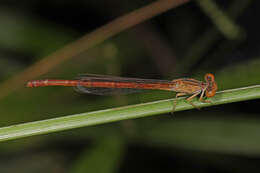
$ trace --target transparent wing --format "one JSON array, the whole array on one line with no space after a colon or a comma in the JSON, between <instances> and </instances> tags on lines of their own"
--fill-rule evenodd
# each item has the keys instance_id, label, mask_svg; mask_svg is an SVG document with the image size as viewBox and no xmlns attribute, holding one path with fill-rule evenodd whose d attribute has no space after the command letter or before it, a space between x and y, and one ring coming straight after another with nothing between
<instances>
[{"instance_id":1,"label":"transparent wing","mask_svg":"<svg viewBox=\"0 0 260 173\"><path fill-rule=\"evenodd\" d=\"M140 92L145 91L145 90L140 89L124 88L97 88L99 87L90 88L78 85L79 86L74 87L77 92L85 93L89 94L100 95L108 95L106 96L119 95L128 94Z\"/></svg>"},{"instance_id":2,"label":"transparent wing","mask_svg":"<svg viewBox=\"0 0 260 173\"><path fill-rule=\"evenodd\" d=\"M132 78L118 77L105 75L87 74L83 74L78 76L80 77L76 78L82 81L102 82L118 82L116 83L125 82L130 82L146 84L151 83L170 83L171 81L166 80L162 80L146 79ZM137 92L144 91L147 89L137 88L112 88L92 87L87 87L79 85L78 84L75 88L78 92L91 94L102 95L113 95L126 94L133 93Z\"/></svg>"},{"instance_id":3,"label":"transparent wing","mask_svg":"<svg viewBox=\"0 0 260 173\"><path fill-rule=\"evenodd\" d=\"M77 79L85 81L103 81L120 82L128 82L145 83L169 83L172 81L168 80L164 80L150 79L133 78L122 77L106 75L89 74L80 74L77 78Z\"/></svg>"}]
</instances>

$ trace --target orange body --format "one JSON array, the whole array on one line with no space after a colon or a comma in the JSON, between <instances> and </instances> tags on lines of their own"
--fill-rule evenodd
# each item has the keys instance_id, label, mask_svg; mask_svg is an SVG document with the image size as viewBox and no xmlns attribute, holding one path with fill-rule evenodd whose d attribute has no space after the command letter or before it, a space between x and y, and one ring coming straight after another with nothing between
<instances>
[{"instance_id":1,"label":"orange body","mask_svg":"<svg viewBox=\"0 0 260 173\"><path fill-rule=\"evenodd\" d=\"M89 93L100 94L98 91L107 92L109 88L113 90L118 89L146 89L163 90L174 91L178 93L176 97L183 95L193 95L186 100L190 101L194 97L201 94L200 99L202 101L203 96L206 95L206 97L213 97L217 90L217 85L215 81L215 76L209 73L204 76L206 82L204 82L189 78L183 78L170 81L162 80L139 79L133 78L123 78L119 77L103 76L95 75L82 77L81 79L77 80L37 80L31 81L27 83L27 87L31 87L54 86L72 86L77 87L80 91ZM96 90L93 93L93 87Z\"/></svg>"}]
</instances>

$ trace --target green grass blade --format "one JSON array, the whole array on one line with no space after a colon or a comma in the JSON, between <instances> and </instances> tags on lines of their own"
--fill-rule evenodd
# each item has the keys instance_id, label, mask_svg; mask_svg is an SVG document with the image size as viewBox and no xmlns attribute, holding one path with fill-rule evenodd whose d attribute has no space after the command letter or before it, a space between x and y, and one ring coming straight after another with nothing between
<instances>
[{"instance_id":1,"label":"green grass blade","mask_svg":"<svg viewBox=\"0 0 260 173\"><path fill-rule=\"evenodd\" d=\"M192 151L199 151L222 154L228 155L251 156L259 156L260 152L260 140L259 136L260 126L259 118L247 117L243 114L235 113L236 114L222 112L221 117L219 113L216 114L212 113L208 117L208 112L197 116L187 116L180 118L176 118L168 119L166 122L149 124L148 129L150 130L144 130L137 135L135 139L131 139L139 142L139 143L154 147L159 147L176 150L180 149Z\"/></svg>"},{"instance_id":2,"label":"green grass blade","mask_svg":"<svg viewBox=\"0 0 260 173\"><path fill-rule=\"evenodd\" d=\"M173 103L174 99L170 99L168 100L163 100L147 103L127 106L86 113L77 114L63 117L21 124L0 128L0 141L3 141L41 134L48 134L48 133L66 130L76 128L94 125L101 124L123 120L138 118L172 112ZM235 89L222 91L217 93L215 97L208 99L213 103L202 103L195 99L193 103L198 107L206 107L223 104L241 101L253 99L260 98L260 85L253 86ZM185 101L185 98L179 98L177 102L176 111L182 111L191 109L195 109Z\"/></svg>"},{"instance_id":3,"label":"green grass blade","mask_svg":"<svg viewBox=\"0 0 260 173\"><path fill-rule=\"evenodd\" d=\"M231 39L239 39L243 37L242 34L243 33L241 28L237 25L222 11L220 9L214 1L210 0L199 0L197 1L202 10L208 15L222 33L224 35L228 38Z\"/></svg>"},{"instance_id":4,"label":"green grass blade","mask_svg":"<svg viewBox=\"0 0 260 173\"><path fill-rule=\"evenodd\" d=\"M121 137L111 134L110 134L103 138L94 144L92 148L87 147L86 151L82 153L78 159L74 162L72 167L69 173L84 173L88 172L103 173L111 173L118 172L119 167L121 159L124 154L125 147L124 146L124 141Z\"/></svg>"}]
</instances>

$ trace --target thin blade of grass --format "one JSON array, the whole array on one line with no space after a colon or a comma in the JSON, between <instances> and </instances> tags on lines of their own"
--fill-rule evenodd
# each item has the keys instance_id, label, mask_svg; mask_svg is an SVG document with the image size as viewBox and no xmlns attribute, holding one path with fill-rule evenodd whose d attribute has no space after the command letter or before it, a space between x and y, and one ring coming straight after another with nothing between
<instances>
[{"instance_id":1,"label":"thin blade of grass","mask_svg":"<svg viewBox=\"0 0 260 173\"><path fill-rule=\"evenodd\" d=\"M174 98L168 100L164 100L141 104L103 110L66 116L58 118L51 119L26 123L0 128L0 141L4 141L42 134L49 134L47 133L62 131L71 129L76 128L89 126L107 123L115 122L123 120L132 119L155 115L166 113L170 113L172 111ZM212 103L202 103L195 99L193 103L199 108L206 107L223 104L247 100L260 98L260 85L256 85L254 86L240 88L218 92L215 96L209 99ZM185 98L178 98L177 105L175 111L182 111L191 109L195 109L191 105L186 102Z\"/></svg>"}]
</instances>

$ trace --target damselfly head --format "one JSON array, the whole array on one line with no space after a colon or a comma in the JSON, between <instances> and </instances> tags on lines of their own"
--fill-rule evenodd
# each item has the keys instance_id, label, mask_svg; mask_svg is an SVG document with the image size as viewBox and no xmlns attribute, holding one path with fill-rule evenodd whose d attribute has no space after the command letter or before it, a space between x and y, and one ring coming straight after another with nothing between
<instances>
[{"instance_id":1,"label":"damselfly head","mask_svg":"<svg viewBox=\"0 0 260 173\"><path fill-rule=\"evenodd\" d=\"M217 83L215 82L215 78L213 74L209 73L207 73L204 78L205 78L205 80L208 86L207 87L205 95L208 97L212 97L216 94L217 88Z\"/></svg>"},{"instance_id":2,"label":"damselfly head","mask_svg":"<svg viewBox=\"0 0 260 173\"><path fill-rule=\"evenodd\" d=\"M209 73L207 73L207 75L206 73L204 77L206 82L211 82L215 81L215 78L213 74Z\"/></svg>"}]
</instances>

